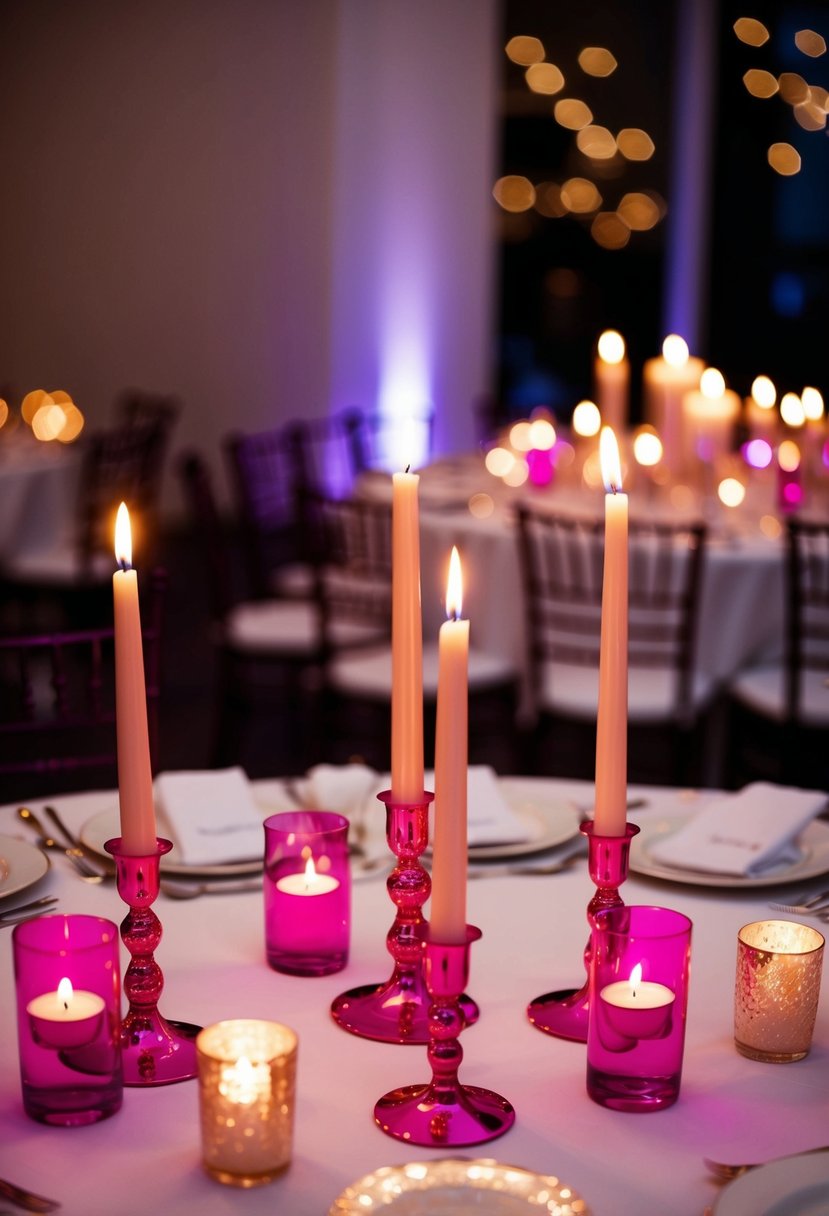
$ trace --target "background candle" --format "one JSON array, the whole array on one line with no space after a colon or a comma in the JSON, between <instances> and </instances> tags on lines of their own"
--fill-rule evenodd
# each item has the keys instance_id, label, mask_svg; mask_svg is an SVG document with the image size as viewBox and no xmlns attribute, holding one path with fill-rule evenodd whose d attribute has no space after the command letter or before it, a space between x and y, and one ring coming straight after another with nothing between
<instances>
[{"instance_id":1,"label":"background candle","mask_svg":"<svg viewBox=\"0 0 829 1216\"><path fill-rule=\"evenodd\" d=\"M598 339L597 356L594 362L594 376L596 401L604 424L613 427L622 432L627 425L630 372L630 366L626 358L624 338L616 331L608 329Z\"/></svg>"},{"instance_id":2,"label":"background candle","mask_svg":"<svg viewBox=\"0 0 829 1216\"><path fill-rule=\"evenodd\" d=\"M699 390L686 393L683 399L683 420L686 448L685 456L687 467L692 468L701 459L709 463L731 450L734 431L740 412L740 399L737 393L727 389L723 377L717 369L708 368L701 377Z\"/></svg>"},{"instance_id":3,"label":"background candle","mask_svg":"<svg viewBox=\"0 0 829 1216\"><path fill-rule=\"evenodd\" d=\"M647 360L643 369L644 411L645 420L654 426L663 441L665 466L674 474L681 472L684 460L683 417L682 400L685 393L697 389L704 366L703 360L689 355L687 343L679 335L669 335L663 342L661 356Z\"/></svg>"},{"instance_id":4,"label":"background candle","mask_svg":"<svg viewBox=\"0 0 829 1216\"><path fill-rule=\"evenodd\" d=\"M824 936L810 926L795 922L772 920L748 924L739 930L735 991L734 1033L737 1050L748 1058L770 1062L792 1062L803 1058L809 1053L818 1005L824 947Z\"/></svg>"},{"instance_id":5,"label":"background candle","mask_svg":"<svg viewBox=\"0 0 829 1216\"><path fill-rule=\"evenodd\" d=\"M605 499L605 539L602 600L596 758L595 832L600 835L624 835L626 828L628 616L628 496L621 492L621 473L617 441L611 428L603 428L600 437L602 473L607 491Z\"/></svg>"},{"instance_id":6,"label":"background candle","mask_svg":"<svg viewBox=\"0 0 829 1216\"><path fill-rule=\"evenodd\" d=\"M121 503L117 515L115 535L115 556L122 567L113 574L116 693L116 724L120 813L122 846L125 853L136 856L148 856L156 851L156 830L149 742L144 667L137 573L132 567L132 549L129 515L125 504Z\"/></svg>"},{"instance_id":7,"label":"background candle","mask_svg":"<svg viewBox=\"0 0 829 1216\"><path fill-rule=\"evenodd\" d=\"M777 393L774 383L766 375L758 375L752 383L750 396L746 402L746 421L750 439L765 439L770 444L774 443L778 427L778 416L776 408Z\"/></svg>"},{"instance_id":8,"label":"background candle","mask_svg":"<svg viewBox=\"0 0 829 1216\"><path fill-rule=\"evenodd\" d=\"M441 627L439 635L439 665L437 705L435 772L435 825L433 855L430 936L440 943L461 943L466 941L467 821L468 701L468 668L469 622L460 619L462 604L461 568L457 549L453 548L450 563L446 608L449 619Z\"/></svg>"},{"instance_id":9,"label":"background candle","mask_svg":"<svg viewBox=\"0 0 829 1216\"><path fill-rule=\"evenodd\" d=\"M423 796L423 706L422 633L418 493L419 477L407 472L393 474L393 513L392 666L391 789L396 802L417 802Z\"/></svg>"}]
</instances>

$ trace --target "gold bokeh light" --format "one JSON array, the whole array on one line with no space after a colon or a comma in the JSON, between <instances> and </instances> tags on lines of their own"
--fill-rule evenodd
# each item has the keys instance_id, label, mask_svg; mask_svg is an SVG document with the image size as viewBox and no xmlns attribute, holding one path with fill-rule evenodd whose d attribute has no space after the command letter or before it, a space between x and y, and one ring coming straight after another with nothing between
<instances>
[{"instance_id":1,"label":"gold bokeh light","mask_svg":"<svg viewBox=\"0 0 829 1216\"><path fill-rule=\"evenodd\" d=\"M560 218L568 214L568 210L561 200L561 189L556 182L543 182L536 186L535 210L543 216L550 218Z\"/></svg>"},{"instance_id":2,"label":"gold bokeh light","mask_svg":"<svg viewBox=\"0 0 829 1216\"><path fill-rule=\"evenodd\" d=\"M582 214L593 212L601 206L602 197L594 183L584 177L574 177L563 183L561 190L561 203L571 212Z\"/></svg>"},{"instance_id":3,"label":"gold bokeh light","mask_svg":"<svg viewBox=\"0 0 829 1216\"><path fill-rule=\"evenodd\" d=\"M709 367L704 370L700 378L700 390L703 395L710 400L718 399L724 395L726 387L724 378L721 372L717 368Z\"/></svg>"},{"instance_id":4,"label":"gold bokeh light","mask_svg":"<svg viewBox=\"0 0 829 1216\"><path fill-rule=\"evenodd\" d=\"M596 77L606 77L612 74L618 65L617 60L607 48L601 47L585 47L578 56L578 64L586 74Z\"/></svg>"},{"instance_id":5,"label":"gold bokeh light","mask_svg":"<svg viewBox=\"0 0 829 1216\"><path fill-rule=\"evenodd\" d=\"M505 52L511 61L522 66L527 66L542 61L545 57L545 49L542 42L536 37L530 36L515 36L508 41L505 48Z\"/></svg>"},{"instance_id":6,"label":"gold bokeh light","mask_svg":"<svg viewBox=\"0 0 829 1216\"><path fill-rule=\"evenodd\" d=\"M797 174L801 168L801 157L794 147L786 142L780 142L770 145L767 156L770 165L779 175L788 176Z\"/></svg>"},{"instance_id":7,"label":"gold bokeh light","mask_svg":"<svg viewBox=\"0 0 829 1216\"><path fill-rule=\"evenodd\" d=\"M618 216L615 212L605 212L597 213L591 225L591 234L596 242L605 249L616 250L624 248L630 240L630 229Z\"/></svg>"},{"instance_id":8,"label":"gold bokeh light","mask_svg":"<svg viewBox=\"0 0 829 1216\"><path fill-rule=\"evenodd\" d=\"M794 428L802 427L806 421L806 414L800 397L796 393L788 392L782 396L780 403L780 415L785 424Z\"/></svg>"},{"instance_id":9,"label":"gold bokeh light","mask_svg":"<svg viewBox=\"0 0 829 1216\"><path fill-rule=\"evenodd\" d=\"M497 477L504 477L513 467L515 463L515 456L508 449L501 447L494 447L486 454L485 463L488 472Z\"/></svg>"},{"instance_id":10,"label":"gold bokeh light","mask_svg":"<svg viewBox=\"0 0 829 1216\"><path fill-rule=\"evenodd\" d=\"M785 472L794 473L800 465L801 461L801 453L798 444L792 440L786 439L781 442L778 448L777 456L779 468Z\"/></svg>"},{"instance_id":11,"label":"gold bokeh light","mask_svg":"<svg viewBox=\"0 0 829 1216\"><path fill-rule=\"evenodd\" d=\"M626 159L633 161L647 161L653 156L655 149L654 142L647 132L639 128L622 128L616 138L619 150Z\"/></svg>"},{"instance_id":12,"label":"gold bokeh light","mask_svg":"<svg viewBox=\"0 0 829 1216\"><path fill-rule=\"evenodd\" d=\"M524 453L530 450L533 446L532 437L532 428L529 420L522 420L517 422L510 428L509 435L509 441L514 450Z\"/></svg>"},{"instance_id":13,"label":"gold bokeh light","mask_svg":"<svg viewBox=\"0 0 829 1216\"><path fill-rule=\"evenodd\" d=\"M651 426L645 425L638 429L634 437L633 446L634 458L641 467L652 467L657 465L662 458L663 452L663 445L656 430Z\"/></svg>"},{"instance_id":14,"label":"gold bokeh light","mask_svg":"<svg viewBox=\"0 0 829 1216\"><path fill-rule=\"evenodd\" d=\"M803 103L809 99L809 85L800 74L791 72L782 72L778 78L779 91L783 100L792 105Z\"/></svg>"},{"instance_id":15,"label":"gold bokeh light","mask_svg":"<svg viewBox=\"0 0 829 1216\"><path fill-rule=\"evenodd\" d=\"M579 131L590 124L593 118L592 111L583 101L573 98L564 98L556 102L554 108L554 116L559 125L571 130Z\"/></svg>"},{"instance_id":16,"label":"gold bokeh light","mask_svg":"<svg viewBox=\"0 0 829 1216\"><path fill-rule=\"evenodd\" d=\"M761 46L769 40L769 31L763 23L753 18L739 18L734 24L733 28L738 39L747 45L757 47Z\"/></svg>"},{"instance_id":17,"label":"gold bokeh light","mask_svg":"<svg viewBox=\"0 0 829 1216\"><path fill-rule=\"evenodd\" d=\"M629 229L637 231L645 231L651 229L660 221L660 211L658 205L649 195L641 192L631 192L624 195L617 207L617 214L622 221Z\"/></svg>"},{"instance_id":18,"label":"gold bokeh light","mask_svg":"<svg viewBox=\"0 0 829 1216\"><path fill-rule=\"evenodd\" d=\"M750 69L743 75L743 82L747 90L752 96L760 98L768 98L776 94L779 89L777 78L770 72L760 69Z\"/></svg>"},{"instance_id":19,"label":"gold bokeh light","mask_svg":"<svg viewBox=\"0 0 829 1216\"><path fill-rule=\"evenodd\" d=\"M794 39L796 47L804 54L810 57L819 57L825 53L827 45L825 39L818 33L810 29L804 29L797 32Z\"/></svg>"},{"instance_id":20,"label":"gold bokeh light","mask_svg":"<svg viewBox=\"0 0 829 1216\"><path fill-rule=\"evenodd\" d=\"M751 390L751 396L754 401L760 408L767 409L773 408L776 402L777 396L775 385L769 377L765 375L758 375L752 383Z\"/></svg>"},{"instance_id":21,"label":"gold bokeh light","mask_svg":"<svg viewBox=\"0 0 829 1216\"><path fill-rule=\"evenodd\" d=\"M588 438L598 435L601 425L601 417L599 409L593 401L583 400L577 404L573 411L572 426L575 433L584 438Z\"/></svg>"},{"instance_id":22,"label":"gold bokeh light","mask_svg":"<svg viewBox=\"0 0 829 1216\"><path fill-rule=\"evenodd\" d=\"M813 387L806 387L802 390L801 397L801 401L806 419L809 421L816 422L820 421L824 415L824 402L823 397L819 390Z\"/></svg>"},{"instance_id":23,"label":"gold bokeh light","mask_svg":"<svg viewBox=\"0 0 829 1216\"><path fill-rule=\"evenodd\" d=\"M4 399L0 398L0 428L2 428L7 422L9 415L9 408L7 403Z\"/></svg>"},{"instance_id":24,"label":"gold bokeh light","mask_svg":"<svg viewBox=\"0 0 829 1216\"><path fill-rule=\"evenodd\" d=\"M617 143L611 132L604 126L590 124L578 131L576 139L577 146L582 153L592 159L603 160L611 159L617 153Z\"/></svg>"},{"instance_id":25,"label":"gold bokeh light","mask_svg":"<svg viewBox=\"0 0 829 1216\"><path fill-rule=\"evenodd\" d=\"M746 488L740 481L732 477L727 477L720 482L717 490L718 496L723 505L733 508L737 507L744 501L746 493Z\"/></svg>"},{"instance_id":26,"label":"gold bokeh light","mask_svg":"<svg viewBox=\"0 0 829 1216\"><path fill-rule=\"evenodd\" d=\"M529 88L534 92L539 94L550 95L556 94L564 87L565 79L561 71L555 64L542 62L532 64L526 69L525 77Z\"/></svg>"},{"instance_id":27,"label":"gold bokeh light","mask_svg":"<svg viewBox=\"0 0 829 1216\"><path fill-rule=\"evenodd\" d=\"M497 203L506 211L514 213L527 211L533 207L536 197L535 189L531 182L526 177L518 175L509 175L499 179L494 185L492 193Z\"/></svg>"}]
</instances>

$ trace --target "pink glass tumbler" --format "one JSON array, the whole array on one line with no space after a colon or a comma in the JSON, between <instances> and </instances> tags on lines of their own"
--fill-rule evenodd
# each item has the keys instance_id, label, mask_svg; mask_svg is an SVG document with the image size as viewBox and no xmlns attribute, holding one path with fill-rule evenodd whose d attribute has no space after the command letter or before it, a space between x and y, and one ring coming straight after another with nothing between
<instances>
[{"instance_id":1,"label":"pink glass tumbler","mask_svg":"<svg viewBox=\"0 0 829 1216\"><path fill-rule=\"evenodd\" d=\"M14 929L13 946L21 1077L24 1110L34 1120L57 1126L80 1126L94 1123L113 1115L122 1105L123 1085L120 1039L119 929L107 919L85 915L50 915L21 924Z\"/></svg>"},{"instance_id":2,"label":"pink glass tumbler","mask_svg":"<svg viewBox=\"0 0 829 1216\"><path fill-rule=\"evenodd\" d=\"M323 976L342 970L348 961L350 932L350 872L348 850L348 819L333 812L308 810L274 814L265 821L264 899L266 951L269 965L279 972L302 976Z\"/></svg>"},{"instance_id":3,"label":"pink glass tumbler","mask_svg":"<svg viewBox=\"0 0 829 1216\"><path fill-rule=\"evenodd\" d=\"M594 919L590 965L590 1012L587 1045L587 1093L597 1104L613 1109L636 1113L669 1108L678 1099L683 1059L692 921L670 909L648 906L620 906L598 913Z\"/></svg>"}]
</instances>

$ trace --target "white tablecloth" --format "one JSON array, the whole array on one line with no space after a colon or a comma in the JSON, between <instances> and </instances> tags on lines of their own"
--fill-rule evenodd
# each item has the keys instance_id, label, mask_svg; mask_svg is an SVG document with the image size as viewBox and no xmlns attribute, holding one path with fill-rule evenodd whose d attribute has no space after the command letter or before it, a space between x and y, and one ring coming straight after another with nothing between
<instances>
[{"instance_id":1,"label":"white tablecloth","mask_svg":"<svg viewBox=\"0 0 829 1216\"><path fill-rule=\"evenodd\" d=\"M69 542L73 534L80 461L79 449L56 443L41 443L26 433L1 438L0 447L0 559L8 560L14 557L59 547Z\"/></svg>"},{"instance_id":2,"label":"white tablecloth","mask_svg":"<svg viewBox=\"0 0 829 1216\"><path fill-rule=\"evenodd\" d=\"M782 1066L752 1062L737 1054L731 1038L737 930L747 922L768 916L769 890L705 889L631 877L624 889L625 902L666 904L694 920L689 1016L681 1097L673 1109L645 1116L612 1112L595 1105L585 1093L585 1047L542 1035L526 1021L525 1003L544 991L580 982L587 929L584 911L593 890L583 862L555 877L503 877L470 882L468 916L484 933L472 950L469 990L481 1004L481 1022L463 1034L462 1081L492 1087L515 1104L517 1123L502 1139L461 1154L490 1157L563 1178L586 1198L595 1216L698 1216L718 1195L702 1164L703 1155L744 1161L792 1152L825 1143L829 1063L829 999L823 996L811 1055L801 1062ZM201 1171L196 1082L145 1090L127 1090L121 1112L95 1127L60 1130L36 1124L22 1112L15 1027L10 930L0 930L0 1174L63 1202L61 1216L224 1215L230 1213L323 1216L348 1182L381 1165L448 1155L393 1142L372 1124L373 1102L391 1087L429 1079L424 1048L373 1043L344 1034L329 1017L329 1003L344 988L387 979L392 966L383 942L393 909L381 880L354 885L352 954L347 970L327 978L305 979L275 974L264 961L262 898L256 893L175 902L162 896L156 906L165 930L157 956L166 976L161 1008L166 1015L207 1024L224 1018L259 1017L283 1021L296 1029L300 1038L294 1164L281 1179L256 1191L238 1192L213 1182ZM85 886L59 855L35 891L60 895L60 911L105 915L119 922L124 910L112 885ZM114 794L97 794L54 800L77 829L89 815L116 803ZM537 796L589 803L593 787L580 782L534 781L527 788ZM693 804L683 792L649 790L640 820ZM0 808L0 833L24 835L12 808ZM273 810L287 805L274 783L260 785L260 795Z\"/></svg>"}]
</instances>

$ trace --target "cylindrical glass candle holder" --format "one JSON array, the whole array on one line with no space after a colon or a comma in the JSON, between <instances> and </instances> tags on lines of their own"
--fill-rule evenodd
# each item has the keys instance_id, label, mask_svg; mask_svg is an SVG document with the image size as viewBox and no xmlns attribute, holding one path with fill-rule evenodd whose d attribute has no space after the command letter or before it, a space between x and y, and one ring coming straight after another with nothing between
<instances>
[{"instance_id":1,"label":"cylindrical glass candle holder","mask_svg":"<svg viewBox=\"0 0 829 1216\"><path fill-rule=\"evenodd\" d=\"M735 992L735 1044L739 1052L750 1059L779 1063L800 1060L809 1053L817 1011L824 949L824 936L811 926L795 922L774 920L750 923L739 930Z\"/></svg>"},{"instance_id":2,"label":"cylindrical glass candle holder","mask_svg":"<svg viewBox=\"0 0 829 1216\"><path fill-rule=\"evenodd\" d=\"M684 1044L692 921L680 913L659 907L621 906L598 913L594 921L590 967L590 1016L587 1043L587 1088L589 1096L600 1105L617 1110L641 1112L663 1109L675 1103L679 1093Z\"/></svg>"},{"instance_id":3,"label":"cylindrical glass candle holder","mask_svg":"<svg viewBox=\"0 0 829 1216\"><path fill-rule=\"evenodd\" d=\"M204 1169L217 1181L245 1188L266 1184L288 1168L292 1153L295 1097L295 1083L298 1037L286 1026L273 1022L256 1020L234 1020L217 1023L200 1031L196 1040Z\"/></svg>"},{"instance_id":4,"label":"cylindrical glass candle holder","mask_svg":"<svg viewBox=\"0 0 829 1216\"><path fill-rule=\"evenodd\" d=\"M120 1029L119 929L107 919L86 915L55 915L40 917L14 927L13 946L21 1077L24 1109L35 1120L57 1126L80 1126L95 1123L115 1113L122 1105L123 1087Z\"/></svg>"},{"instance_id":5,"label":"cylindrical glass candle holder","mask_svg":"<svg viewBox=\"0 0 829 1216\"><path fill-rule=\"evenodd\" d=\"M340 971L348 961L350 930L350 872L348 852L348 819L332 812L309 810L274 814L265 821L264 897L266 950L269 965L277 971L301 976L320 976Z\"/></svg>"}]
</instances>

